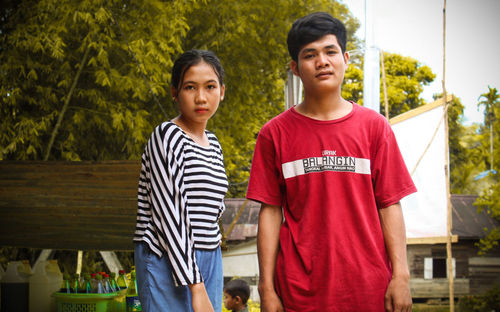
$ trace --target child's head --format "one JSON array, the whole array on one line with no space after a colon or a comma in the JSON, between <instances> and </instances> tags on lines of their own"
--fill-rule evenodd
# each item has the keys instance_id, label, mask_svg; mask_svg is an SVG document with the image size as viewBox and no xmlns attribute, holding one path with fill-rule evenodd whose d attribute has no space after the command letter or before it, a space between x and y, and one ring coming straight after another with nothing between
<instances>
[{"instance_id":1,"label":"child's head","mask_svg":"<svg viewBox=\"0 0 500 312\"><path fill-rule=\"evenodd\" d=\"M246 281L239 279L234 279L227 283L224 287L224 304L226 308L234 311L238 311L243 308L244 308L247 302L250 295L250 290L249 286Z\"/></svg>"},{"instance_id":2,"label":"child's head","mask_svg":"<svg viewBox=\"0 0 500 312\"><path fill-rule=\"evenodd\" d=\"M213 52L206 50L190 50L185 52L176 59L173 66L172 71L171 83L172 87L178 90L183 81L185 72L194 65L198 65L202 61L206 63L212 67L216 75L217 75L220 86L224 85L223 81L224 75L224 70L218 58Z\"/></svg>"},{"instance_id":3,"label":"child's head","mask_svg":"<svg viewBox=\"0 0 500 312\"><path fill-rule=\"evenodd\" d=\"M299 19L294 22L288 34L287 42L290 55L295 62L298 62L298 56L301 49L306 45L330 34L335 35L343 53L346 51L346 44L347 38L346 29L343 23L329 14L324 12L315 12Z\"/></svg>"}]
</instances>

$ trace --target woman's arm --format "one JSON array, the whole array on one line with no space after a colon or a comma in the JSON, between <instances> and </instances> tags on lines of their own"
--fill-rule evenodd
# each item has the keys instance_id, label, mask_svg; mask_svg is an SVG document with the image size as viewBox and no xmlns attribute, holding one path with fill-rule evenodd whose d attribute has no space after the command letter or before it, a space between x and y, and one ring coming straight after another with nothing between
<instances>
[{"instance_id":1,"label":"woman's arm","mask_svg":"<svg viewBox=\"0 0 500 312\"><path fill-rule=\"evenodd\" d=\"M214 312L214 309L212 305L206 290L204 283L198 283L196 284L190 284L189 287L192 297L192 306L194 312Z\"/></svg>"}]
</instances>

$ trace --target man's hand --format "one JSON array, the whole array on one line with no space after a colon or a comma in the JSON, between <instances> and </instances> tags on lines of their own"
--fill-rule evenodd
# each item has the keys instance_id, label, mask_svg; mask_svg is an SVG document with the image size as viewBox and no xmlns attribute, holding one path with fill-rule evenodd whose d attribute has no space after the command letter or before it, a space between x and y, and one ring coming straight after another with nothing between
<instances>
[{"instance_id":1,"label":"man's hand","mask_svg":"<svg viewBox=\"0 0 500 312\"><path fill-rule=\"evenodd\" d=\"M205 288L204 283L200 283L196 284L188 285L191 292L193 312L214 312L214 309L211 303Z\"/></svg>"},{"instance_id":2,"label":"man's hand","mask_svg":"<svg viewBox=\"0 0 500 312\"><path fill-rule=\"evenodd\" d=\"M261 311L264 312L283 312L284 310L283 306L280 299L274 290L261 290L259 286L259 293L261 301Z\"/></svg>"},{"instance_id":3,"label":"man's hand","mask_svg":"<svg viewBox=\"0 0 500 312\"><path fill-rule=\"evenodd\" d=\"M385 310L389 312L412 312L412 301L409 283L409 276L407 277L393 277L388 286L385 297Z\"/></svg>"}]
</instances>

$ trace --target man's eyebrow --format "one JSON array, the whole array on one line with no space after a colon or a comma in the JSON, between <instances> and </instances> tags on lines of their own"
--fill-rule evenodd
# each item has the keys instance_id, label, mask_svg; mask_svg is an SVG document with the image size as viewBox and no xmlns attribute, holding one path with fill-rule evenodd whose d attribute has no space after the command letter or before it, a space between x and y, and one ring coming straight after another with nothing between
<instances>
[{"instance_id":1,"label":"man's eyebrow","mask_svg":"<svg viewBox=\"0 0 500 312\"><path fill-rule=\"evenodd\" d=\"M311 52L315 52L318 50L314 48L305 48L299 53L302 54ZM338 50L339 48L334 44L330 45L328 45L323 47L322 49L325 50L334 49Z\"/></svg>"}]
</instances>

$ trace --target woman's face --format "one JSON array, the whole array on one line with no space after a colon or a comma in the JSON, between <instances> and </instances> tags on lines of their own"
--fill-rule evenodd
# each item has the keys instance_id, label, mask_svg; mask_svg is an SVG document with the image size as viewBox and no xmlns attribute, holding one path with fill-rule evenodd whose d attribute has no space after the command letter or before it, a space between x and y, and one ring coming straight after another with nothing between
<instances>
[{"instance_id":1,"label":"woman's face","mask_svg":"<svg viewBox=\"0 0 500 312\"><path fill-rule=\"evenodd\" d=\"M190 67L184 74L183 81L176 91L172 86L172 93L175 99L178 103L181 116L192 122L200 123L201 122L205 123L215 114L220 102L224 96L225 86L220 84L219 79L213 68L208 64L202 61Z\"/></svg>"}]
</instances>

